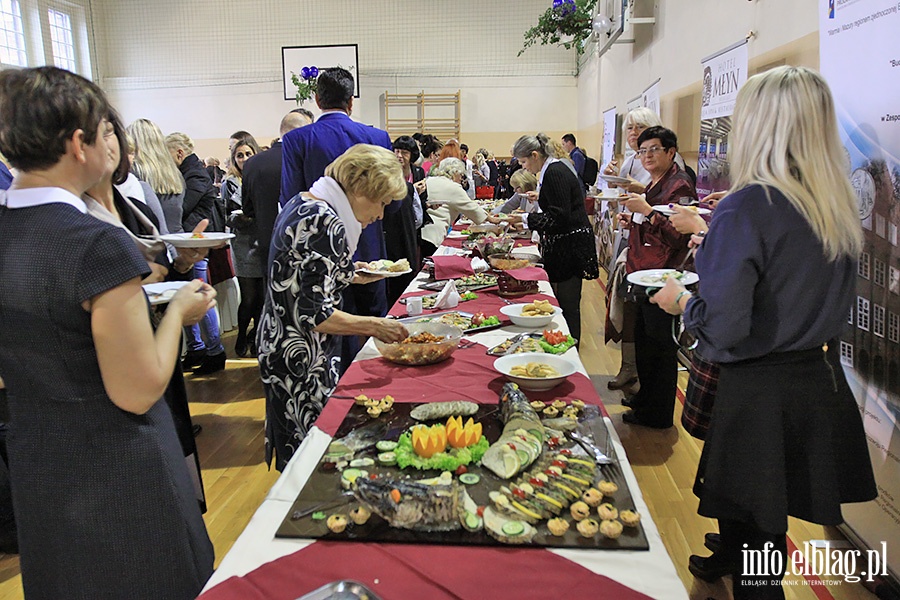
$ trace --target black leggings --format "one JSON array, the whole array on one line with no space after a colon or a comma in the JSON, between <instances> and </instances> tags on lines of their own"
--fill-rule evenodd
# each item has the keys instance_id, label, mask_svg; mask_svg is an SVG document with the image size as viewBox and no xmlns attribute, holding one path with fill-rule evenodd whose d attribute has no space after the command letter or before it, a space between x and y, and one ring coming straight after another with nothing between
<instances>
[{"instance_id":1,"label":"black leggings","mask_svg":"<svg viewBox=\"0 0 900 600\"><path fill-rule=\"evenodd\" d=\"M735 600L783 600L785 596L781 583L784 576L784 570L789 560L785 534L773 534L762 531L754 524L731 520L719 519L721 541L720 551L737 567L737 572L733 577L733 596ZM766 576L761 574L760 556L770 558ZM780 570L773 572L773 567L777 566L777 560L770 560L773 555L780 557ZM766 555L759 552L768 549ZM746 550L748 559L744 560ZM767 549L766 544L771 544Z\"/></svg>"},{"instance_id":2,"label":"black leggings","mask_svg":"<svg viewBox=\"0 0 900 600\"><path fill-rule=\"evenodd\" d=\"M254 327L258 326L259 321L262 310L265 297L264 290L263 278L259 277L238 277L239 289L240 287L241 301L238 310L238 340L242 341L246 340L251 320L254 320Z\"/></svg>"},{"instance_id":3,"label":"black leggings","mask_svg":"<svg viewBox=\"0 0 900 600\"><path fill-rule=\"evenodd\" d=\"M581 338L581 311L582 279L579 275L561 282L550 284L556 296L570 332L571 336L576 339L580 344Z\"/></svg>"}]
</instances>

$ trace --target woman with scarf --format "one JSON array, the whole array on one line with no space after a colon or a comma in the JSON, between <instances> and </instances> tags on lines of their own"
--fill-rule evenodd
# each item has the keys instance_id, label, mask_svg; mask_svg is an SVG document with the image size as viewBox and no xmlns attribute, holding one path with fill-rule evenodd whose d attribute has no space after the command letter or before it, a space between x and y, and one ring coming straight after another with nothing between
<instances>
[{"instance_id":1,"label":"woman with scarf","mask_svg":"<svg viewBox=\"0 0 900 600\"><path fill-rule=\"evenodd\" d=\"M357 144L349 149L326 168L325 176L316 181L310 189L289 201L278 216L271 250L265 304L258 334L259 363L266 394L266 459L270 464L274 452L277 470L282 471L319 415L336 385L340 371L340 335L372 336L386 342L396 342L407 338L407 330L401 323L387 319L352 315L339 309L342 291L352 283L371 283L380 277L356 274L352 259L363 228L381 218L387 205L407 195L407 188L398 158L388 150L368 144Z\"/></svg>"}]
</instances>

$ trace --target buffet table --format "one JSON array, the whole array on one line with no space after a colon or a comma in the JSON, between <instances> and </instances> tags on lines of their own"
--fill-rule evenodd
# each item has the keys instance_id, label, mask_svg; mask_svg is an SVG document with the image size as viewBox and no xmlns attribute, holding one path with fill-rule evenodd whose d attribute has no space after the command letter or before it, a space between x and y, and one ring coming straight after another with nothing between
<instances>
[{"instance_id":1,"label":"buffet table","mask_svg":"<svg viewBox=\"0 0 900 600\"><path fill-rule=\"evenodd\" d=\"M280 598L293 600L329 582L348 578L361 582L384 600L416 598L516 599L537 598L684 599L688 597L651 518L621 443L607 415L603 417L637 510L641 513L643 529L649 542L649 551L616 550L548 549L517 546L504 547L394 544L275 538L275 534L318 463L353 400L332 397L322 415L204 589L203 600L256 600ZM404 396L396 401L418 402L473 397L466 392L475 377L444 377L442 383L413 367L399 368L402 375L395 375L390 382L403 380ZM344 396L355 383L373 380L371 373L381 357L370 338L334 394ZM464 337L481 345L458 350L454 357L470 357L474 364L484 362L475 355L526 329L508 325ZM595 389L584 384L587 375L574 348L565 355L576 362L582 378L570 390L599 402ZM540 282L540 293L553 296L548 282ZM462 252L446 245L438 250L442 255ZM417 291L424 274L410 285L408 293ZM553 323L566 332L565 322L559 315ZM486 392L482 386L477 393L483 398ZM466 302L456 310L467 311Z\"/></svg>"}]
</instances>

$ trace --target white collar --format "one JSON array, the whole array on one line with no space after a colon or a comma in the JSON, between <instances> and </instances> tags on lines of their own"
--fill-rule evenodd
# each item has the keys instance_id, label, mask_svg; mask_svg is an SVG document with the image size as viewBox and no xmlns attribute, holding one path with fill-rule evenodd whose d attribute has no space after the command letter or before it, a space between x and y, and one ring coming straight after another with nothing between
<instances>
[{"instance_id":1,"label":"white collar","mask_svg":"<svg viewBox=\"0 0 900 600\"><path fill-rule=\"evenodd\" d=\"M551 163L558 162L558 159L552 157L548 157L544 163L539 173L538 178L539 185L541 184L546 170Z\"/></svg>"},{"instance_id":2,"label":"white collar","mask_svg":"<svg viewBox=\"0 0 900 600\"><path fill-rule=\"evenodd\" d=\"M333 209L344 226L346 240L351 256L355 254L363 227L361 223L357 220L353 212L352 207L345 193L335 179L325 176L315 181L307 193L314 198L323 201Z\"/></svg>"},{"instance_id":3,"label":"white collar","mask_svg":"<svg viewBox=\"0 0 900 600\"><path fill-rule=\"evenodd\" d=\"M9 190L5 191L5 202L0 202L0 204L5 203L7 207L11 209L28 208L47 204L58 203L71 205L83 213L88 212L85 203L79 198L70 192L59 187L40 187Z\"/></svg>"}]
</instances>

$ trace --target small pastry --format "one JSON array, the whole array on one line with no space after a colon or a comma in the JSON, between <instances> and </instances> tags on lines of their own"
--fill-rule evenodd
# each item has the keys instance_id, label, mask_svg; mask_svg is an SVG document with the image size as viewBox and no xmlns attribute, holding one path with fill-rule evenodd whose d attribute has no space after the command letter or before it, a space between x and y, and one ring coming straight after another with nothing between
<instances>
[{"instance_id":1,"label":"small pastry","mask_svg":"<svg viewBox=\"0 0 900 600\"><path fill-rule=\"evenodd\" d=\"M578 521L582 520L588 517L590 513L590 508L585 502L579 501L575 501L570 507L570 512L573 518Z\"/></svg>"},{"instance_id":2,"label":"small pastry","mask_svg":"<svg viewBox=\"0 0 900 600\"><path fill-rule=\"evenodd\" d=\"M340 533L344 531L348 524L348 520L346 516L342 514L333 514L327 518L326 524L329 530L335 533Z\"/></svg>"},{"instance_id":3,"label":"small pastry","mask_svg":"<svg viewBox=\"0 0 900 600\"><path fill-rule=\"evenodd\" d=\"M610 539L615 539L619 537L623 530L623 524L616 520L603 520L600 525L600 532L606 537Z\"/></svg>"},{"instance_id":4,"label":"small pastry","mask_svg":"<svg viewBox=\"0 0 900 600\"><path fill-rule=\"evenodd\" d=\"M572 419L576 419L578 414L578 409L570 406L563 410L563 416Z\"/></svg>"},{"instance_id":5,"label":"small pastry","mask_svg":"<svg viewBox=\"0 0 900 600\"><path fill-rule=\"evenodd\" d=\"M548 406L543 409L543 413L545 417L552 418L558 416L558 409L552 406Z\"/></svg>"},{"instance_id":6,"label":"small pastry","mask_svg":"<svg viewBox=\"0 0 900 600\"><path fill-rule=\"evenodd\" d=\"M378 407L382 412L386 412L390 410L392 408L393 402L389 401L386 398L381 400Z\"/></svg>"},{"instance_id":7,"label":"small pastry","mask_svg":"<svg viewBox=\"0 0 900 600\"><path fill-rule=\"evenodd\" d=\"M372 398L367 398L364 402L364 406L369 407L376 407L380 405L380 401L378 399Z\"/></svg>"},{"instance_id":8,"label":"small pastry","mask_svg":"<svg viewBox=\"0 0 900 600\"><path fill-rule=\"evenodd\" d=\"M354 400L355 404L363 406L367 405L367 404L370 399L365 395L359 395L354 398Z\"/></svg>"},{"instance_id":9,"label":"small pastry","mask_svg":"<svg viewBox=\"0 0 900 600\"><path fill-rule=\"evenodd\" d=\"M530 405L534 410L538 411L543 410L546 406L544 402L538 401L532 401L531 400Z\"/></svg>"},{"instance_id":10,"label":"small pastry","mask_svg":"<svg viewBox=\"0 0 900 600\"><path fill-rule=\"evenodd\" d=\"M585 405L585 401L578 399L573 399L571 402L572 407L574 407L577 409L583 409Z\"/></svg>"},{"instance_id":11,"label":"small pastry","mask_svg":"<svg viewBox=\"0 0 900 600\"><path fill-rule=\"evenodd\" d=\"M605 496L610 496L618 491L618 487L615 483L605 480L601 480L596 486L599 491Z\"/></svg>"},{"instance_id":12,"label":"small pastry","mask_svg":"<svg viewBox=\"0 0 900 600\"><path fill-rule=\"evenodd\" d=\"M593 488L589 488L582 496L582 500L590 506L592 507L596 507L602 502L603 496L599 491Z\"/></svg>"},{"instance_id":13,"label":"small pastry","mask_svg":"<svg viewBox=\"0 0 900 600\"><path fill-rule=\"evenodd\" d=\"M551 406L559 410L563 410L566 406L566 402L560 399L555 399L551 404Z\"/></svg>"},{"instance_id":14,"label":"small pastry","mask_svg":"<svg viewBox=\"0 0 900 600\"><path fill-rule=\"evenodd\" d=\"M569 523L564 519L559 517L548 520L547 525L548 529L552 535L556 536L560 536L564 535L569 528Z\"/></svg>"},{"instance_id":15,"label":"small pastry","mask_svg":"<svg viewBox=\"0 0 900 600\"><path fill-rule=\"evenodd\" d=\"M576 527L578 531L583 537L590 538L594 536L599 531L599 526L596 520L592 519L585 519L580 521L579 521Z\"/></svg>"},{"instance_id":16,"label":"small pastry","mask_svg":"<svg viewBox=\"0 0 900 600\"><path fill-rule=\"evenodd\" d=\"M378 417L382 413L382 409L378 406L371 406L367 409L367 413L372 417Z\"/></svg>"},{"instance_id":17,"label":"small pastry","mask_svg":"<svg viewBox=\"0 0 900 600\"><path fill-rule=\"evenodd\" d=\"M371 516L371 511L364 506L360 506L350 512L350 519L357 525L364 525L368 521Z\"/></svg>"},{"instance_id":18,"label":"small pastry","mask_svg":"<svg viewBox=\"0 0 900 600\"><path fill-rule=\"evenodd\" d=\"M603 503L597 508L598 516L603 520L613 520L618 518L618 511L612 504L608 503Z\"/></svg>"},{"instance_id":19,"label":"small pastry","mask_svg":"<svg viewBox=\"0 0 900 600\"><path fill-rule=\"evenodd\" d=\"M619 518L623 525L630 527L636 527L640 521L641 517L637 511L627 510L622 510L619 514Z\"/></svg>"}]
</instances>

